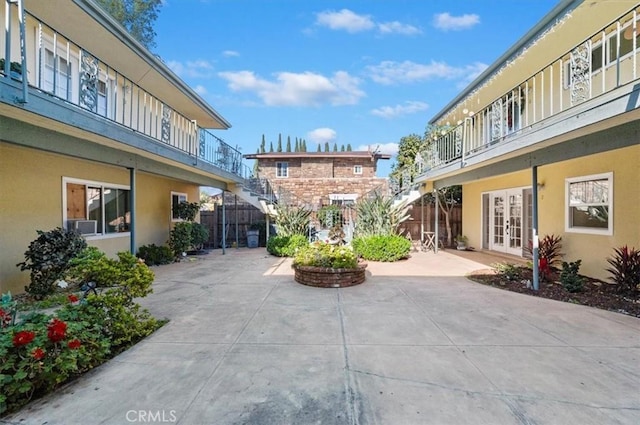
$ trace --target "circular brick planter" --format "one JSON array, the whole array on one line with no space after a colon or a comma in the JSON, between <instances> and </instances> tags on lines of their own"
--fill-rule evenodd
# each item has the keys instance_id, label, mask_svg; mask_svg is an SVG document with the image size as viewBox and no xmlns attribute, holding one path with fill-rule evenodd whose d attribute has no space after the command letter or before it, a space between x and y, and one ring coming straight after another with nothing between
<instances>
[{"instance_id":1,"label":"circular brick planter","mask_svg":"<svg viewBox=\"0 0 640 425\"><path fill-rule=\"evenodd\" d=\"M295 273L294 278L296 282L310 286L328 288L339 288L352 286L360 284L365 281L365 272L366 264L362 264L354 269L350 269L342 268L338 269L321 267L307 266L293 266Z\"/></svg>"}]
</instances>

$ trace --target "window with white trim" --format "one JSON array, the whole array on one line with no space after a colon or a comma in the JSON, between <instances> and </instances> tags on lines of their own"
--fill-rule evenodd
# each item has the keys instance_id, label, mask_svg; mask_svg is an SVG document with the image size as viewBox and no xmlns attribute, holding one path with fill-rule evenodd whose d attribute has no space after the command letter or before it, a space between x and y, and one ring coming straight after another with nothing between
<instances>
[{"instance_id":1,"label":"window with white trim","mask_svg":"<svg viewBox=\"0 0 640 425\"><path fill-rule=\"evenodd\" d=\"M287 178L288 176L288 162L276 162L276 177L281 178Z\"/></svg>"},{"instance_id":2,"label":"window with white trim","mask_svg":"<svg viewBox=\"0 0 640 425\"><path fill-rule=\"evenodd\" d=\"M52 50L45 48L44 51L44 82L43 89L57 96L67 100L71 100L71 75L72 71L71 62L64 57L55 54Z\"/></svg>"},{"instance_id":3,"label":"window with white trim","mask_svg":"<svg viewBox=\"0 0 640 425\"><path fill-rule=\"evenodd\" d=\"M333 205L355 205L358 195L356 194L329 194L330 204Z\"/></svg>"},{"instance_id":4,"label":"window with white trim","mask_svg":"<svg viewBox=\"0 0 640 425\"><path fill-rule=\"evenodd\" d=\"M178 217L177 206L182 202L187 202L187 194L185 193L173 192L172 190L171 195L171 217L172 221L180 221L180 218Z\"/></svg>"},{"instance_id":5,"label":"window with white trim","mask_svg":"<svg viewBox=\"0 0 640 425\"><path fill-rule=\"evenodd\" d=\"M565 227L567 232L585 233L613 235L613 172L595 175L565 179L566 205Z\"/></svg>"},{"instance_id":6,"label":"window with white trim","mask_svg":"<svg viewBox=\"0 0 640 425\"><path fill-rule=\"evenodd\" d=\"M354 165L353 171L355 175L356 174L360 175L364 172L363 171L362 165Z\"/></svg>"},{"instance_id":7,"label":"window with white trim","mask_svg":"<svg viewBox=\"0 0 640 425\"><path fill-rule=\"evenodd\" d=\"M66 229L78 229L82 233L94 235L103 235L127 233L130 231L130 188L126 186L67 178L63 178L63 195L65 208L63 214Z\"/></svg>"}]
</instances>

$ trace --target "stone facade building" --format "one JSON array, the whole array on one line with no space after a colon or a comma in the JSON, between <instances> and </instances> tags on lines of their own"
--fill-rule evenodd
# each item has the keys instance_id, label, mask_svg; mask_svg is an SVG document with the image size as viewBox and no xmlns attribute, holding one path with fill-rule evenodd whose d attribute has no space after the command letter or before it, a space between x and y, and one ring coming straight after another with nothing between
<instances>
[{"instance_id":1,"label":"stone facade building","mask_svg":"<svg viewBox=\"0 0 640 425\"><path fill-rule=\"evenodd\" d=\"M377 189L386 194L389 189L389 183L387 178L376 177L377 161L381 159L390 159L391 156L367 151L353 151L351 152L275 152L243 155L247 159L254 159L258 161L258 175L268 180L275 193L290 197L284 201L292 205L304 206L315 211L322 206L332 204L343 205L353 203L359 198L371 191Z\"/></svg>"}]
</instances>

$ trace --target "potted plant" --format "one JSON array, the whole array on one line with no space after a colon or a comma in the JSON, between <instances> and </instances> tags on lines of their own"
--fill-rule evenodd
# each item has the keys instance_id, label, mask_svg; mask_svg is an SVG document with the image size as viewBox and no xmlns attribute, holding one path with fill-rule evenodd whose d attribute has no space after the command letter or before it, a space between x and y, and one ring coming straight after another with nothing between
<instances>
[{"instance_id":1,"label":"potted plant","mask_svg":"<svg viewBox=\"0 0 640 425\"><path fill-rule=\"evenodd\" d=\"M455 239L456 245L457 250L466 250L467 248L468 239L466 236L462 235L458 235Z\"/></svg>"}]
</instances>

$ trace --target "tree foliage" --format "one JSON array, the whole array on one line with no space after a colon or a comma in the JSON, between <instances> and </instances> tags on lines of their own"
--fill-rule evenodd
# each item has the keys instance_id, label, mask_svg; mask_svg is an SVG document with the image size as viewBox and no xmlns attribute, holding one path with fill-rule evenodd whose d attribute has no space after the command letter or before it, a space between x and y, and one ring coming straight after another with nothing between
<instances>
[{"instance_id":1,"label":"tree foliage","mask_svg":"<svg viewBox=\"0 0 640 425\"><path fill-rule=\"evenodd\" d=\"M157 18L159 10L164 1L161 0L97 0L97 3L126 29L133 37L148 49L151 49L156 46L155 39L156 34L154 30L153 25Z\"/></svg>"}]
</instances>

